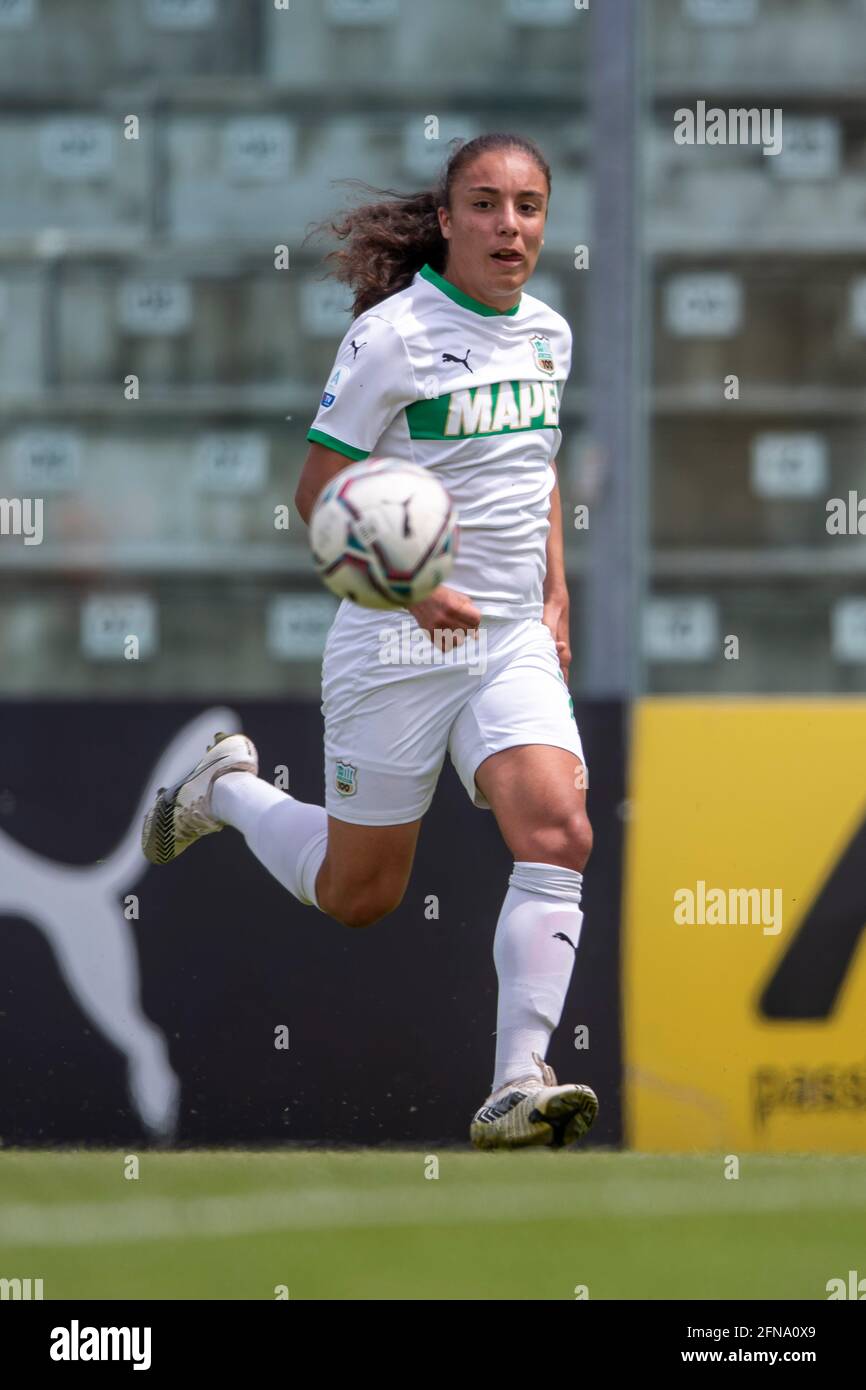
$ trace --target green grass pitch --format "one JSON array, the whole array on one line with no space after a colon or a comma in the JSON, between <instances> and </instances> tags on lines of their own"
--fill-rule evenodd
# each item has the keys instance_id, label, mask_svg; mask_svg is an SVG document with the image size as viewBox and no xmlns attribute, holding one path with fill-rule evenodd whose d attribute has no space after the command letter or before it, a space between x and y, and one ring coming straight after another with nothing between
<instances>
[{"instance_id":1,"label":"green grass pitch","mask_svg":"<svg viewBox=\"0 0 866 1390\"><path fill-rule=\"evenodd\" d=\"M432 1149L425 1151L141 1151L137 1180L123 1177L128 1158L122 1151L0 1152L0 1278L42 1278L45 1299L274 1299L283 1285L291 1299L575 1299L578 1286L585 1286L590 1299L826 1299L826 1281L866 1267L866 1157L741 1155L739 1179L726 1179L724 1157L660 1156L581 1151L486 1154Z\"/></svg>"}]
</instances>

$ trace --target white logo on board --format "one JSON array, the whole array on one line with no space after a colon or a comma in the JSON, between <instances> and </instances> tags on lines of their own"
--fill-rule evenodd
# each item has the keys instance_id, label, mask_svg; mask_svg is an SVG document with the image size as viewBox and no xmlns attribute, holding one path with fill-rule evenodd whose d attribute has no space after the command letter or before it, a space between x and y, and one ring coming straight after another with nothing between
<instances>
[{"instance_id":1,"label":"white logo on board","mask_svg":"<svg viewBox=\"0 0 866 1390\"><path fill-rule=\"evenodd\" d=\"M200 758L203 745L210 741L214 727L237 733L241 722L230 709L210 709L185 725L158 759L123 838L111 854L94 865L76 866L57 863L27 848L0 829L0 915L16 916L33 923L47 939L69 992L93 1025L126 1057L129 1097L140 1120L153 1137L171 1138L176 1126L181 1085L171 1065L164 1033L144 1014L140 1000L140 972L132 929L120 904L148 867L140 846L140 826L159 787L172 785Z\"/></svg>"}]
</instances>

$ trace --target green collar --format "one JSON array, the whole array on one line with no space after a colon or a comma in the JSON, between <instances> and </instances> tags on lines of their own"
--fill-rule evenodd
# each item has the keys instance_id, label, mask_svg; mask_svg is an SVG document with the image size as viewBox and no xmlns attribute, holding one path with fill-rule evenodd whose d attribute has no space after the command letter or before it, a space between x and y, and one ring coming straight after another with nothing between
<instances>
[{"instance_id":1,"label":"green collar","mask_svg":"<svg viewBox=\"0 0 866 1390\"><path fill-rule=\"evenodd\" d=\"M499 310L483 303L471 297L458 288L434 270L429 264L425 264L419 272L420 276L436 287L453 301L466 309L484 316L512 316L516 314L520 306L520 300L511 308L504 310Z\"/></svg>"}]
</instances>

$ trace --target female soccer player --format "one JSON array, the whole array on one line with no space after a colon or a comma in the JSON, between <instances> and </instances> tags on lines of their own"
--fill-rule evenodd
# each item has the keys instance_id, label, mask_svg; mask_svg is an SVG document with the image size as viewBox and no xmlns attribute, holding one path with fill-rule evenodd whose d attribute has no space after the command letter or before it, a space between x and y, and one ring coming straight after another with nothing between
<instances>
[{"instance_id":1,"label":"female soccer player","mask_svg":"<svg viewBox=\"0 0 866 1390\"><path fill-rule=\"evenodd\" d=\"M404 458L436 471L457 506L461 542L450 581L400 615L436 640L442 658L426 664L385 664L381 659L384 615L343 600L328 636L323 663L326 805L306 805L259 778L255 747L245 735L221 735L182 782L161 792L144 825L144 852L154 863L168 862L202 836L230 824L242 833L253 853L297 899L352 927L368 926L397 908L407 887L422 818L431 803L446 749L475 807L492 810L514 862L493 945L499 987L495 1068L490 1095L472 1119L469 1135L479 1148L569 1144L586 1133L599 1105L587 1085L559 1085L544 1057L563 1008L582 925L582 873L591 849L582 748L566 683L570 656L561 509L556 467L560 394L571 364L571 334L565 319L521 288L536 269L551 191L550 169L535 142L513 134L487 134L462 145L450 157L438 189L353 208L332 228L345 245L333 253L339 278L355 290L354 313L308 436L311 444L294 501L305 523L322 488L351 461L377 456Z\"/></svg>"}]
</instances>

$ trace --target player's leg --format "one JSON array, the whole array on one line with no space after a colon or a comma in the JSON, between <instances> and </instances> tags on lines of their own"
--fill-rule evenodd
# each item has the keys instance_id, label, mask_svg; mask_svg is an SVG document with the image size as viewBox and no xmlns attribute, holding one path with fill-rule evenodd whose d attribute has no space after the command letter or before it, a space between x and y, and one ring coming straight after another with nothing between
<instances>
[{"instance_id":1,"label":"player's leg","mask_svg":"<svg viewBox=\"0 0 866 1390\"><path fill-rule=\"evenodd\" d=\"M582 872L591 851L591 832L586 814L582 761L568 750L543 744L511 747L490 756L476 771L476 784L493 811L515 863L494 936L494 958L499 983L495 1072L490 1096L473 1121L471 1136L480 1148L542 1143L567 1144L581 1137L592 1126L599 1106L590 1087L572 1082L561 1087L545 1059L550 1039L560 1021L578 949L583 920L581 908Z\"/></svg>"},{"instance_id":2,"label":"player's leg","mask_svg":"<svg viewBox=\"0 0 866 1390\"><path fill-rule=\"evenodd\" d=\"M592 851L592 831L586 808L586 771L582 758L570 749L544 744L528 744L509 747L487 757L475 771L475 784L492 810L506 844L516 860L547 863L567 868L582 874Z\"/></svg>"},{"instance_id":3,"label":"player's leg","mask_svg":"<svg viewBox=\"0 0 866 1390\"><path fill-rule=\"evenodd\" d=\"M379 660L381 623L350 614L334 623L323 667L323 710L325 722L325 805L301 802L259 777L255 747L245 735L220 736L195 769L171 789L163 789L145 822L144 853L155 863L166 863L203 835L229 825L241 831L254 855L301 903L318 907L348 926L366 926L393 911L402 899L410 874L421 821L431 801L444 758L455 702L464 688L459 673L417 665L388 665Z\"/></svg>"},{"instance_id":4,"label":"player's leg","mask_svg":"<svg viewBox=\"0 0 866 1390\"><path fill-rule=\"evenodd\" d=\"M422 820L431 803L445 757L450 726L464 688L460 672L414 662L389 664L382 660L383 617L349 607L335 623L336 639L330 642L323 667L325 806L328 815L327 846L315 878L315 901L324 910L348 926L366 926L393 911L402 900L410 876Z\"/></svg>"},{"instance_id":5,"label":"player's leg","mask_svg":"<svg viewBox=\"0 0 866 1390\"><path fill-rule=\"evenodd\" d=\"M402 899L410 875L421 819L393 825L355 824L328 815L324 806L300 801L257 776L258 762L255 747L245 735L217 736L212 746L192 771L172 788L162 789L144 824L143 845L148 858L155 863L170 862L201 836L231 825L243 834L251 851L285 888L306 905L314 905L348 926L366 926L393 911Z\"/></svg>"},{"instance_id":6,"label":"player's leg","mask_svg":"<svg viewBox=\"0 0 866 1390\"><path fill-rule=\"evenodd\" d=\"M529 1143L569 1142L587 1129L595 1117L598 1102L587 1086L559 1087L544 1060L551 1035L559 1023L574 965L583 919L581 910L582 872L591 851L591 832L586 814L583 752L566 686L560 675L553 639L541 623L515 624L499 638L489 676L456 720L449 747L460 778L477 806L492 809L515 861L494 937L494 956L499 984L495 1070L490 1097L473 1121L472 1140L483 1147ZM531 1116L550 1107L550 1115Z\"/></svg>"},{"instance_id":7,"label":"player's leg","mask_svg":"<svg viewBox=\"0 0 866 1390\"><path fill-rule=\"evenodd\" d=\"M476 784L493 811L505 841L515 860L494 938L494 955L499 981L499 996L494 1091L512 1079L533 1073L532 1054L546 1055L551 1035L559 1024L578 949L582 926L582 872L589 857L592 836L585 810L585 792L580 784L584 765L569 750L540 744L510 747L489 757L476 771Z\"/></svg>"},{"instance_id":8,"label":"player's leg","mask_svg":"<svg viewBox=\"0 0 866 1390\"><path fill-rule=\"evenodd\" d=\"M243 834L251 851L278 881L304 905L313 905L346 926L368 926L396 909L402 899L411 871L421 820L406 824L386 825L353 824L330 816L324 806L299 801L248 772L227 773L216 785L213 797L214 814Z\"/></svg>"},{"instance_id":9,"label":"player's leg","mask_svg":"<svg viewBox=\"0 0 866 1390\"><path fill-rule=\"evenodd\" d=\"M316 900L320 909L349 927L366 927L397 909L403 898L410 876L422 819L405 824L383 826L356 824L328 817L328 848L315 882Z\"/></svg>"}]
</instances>

